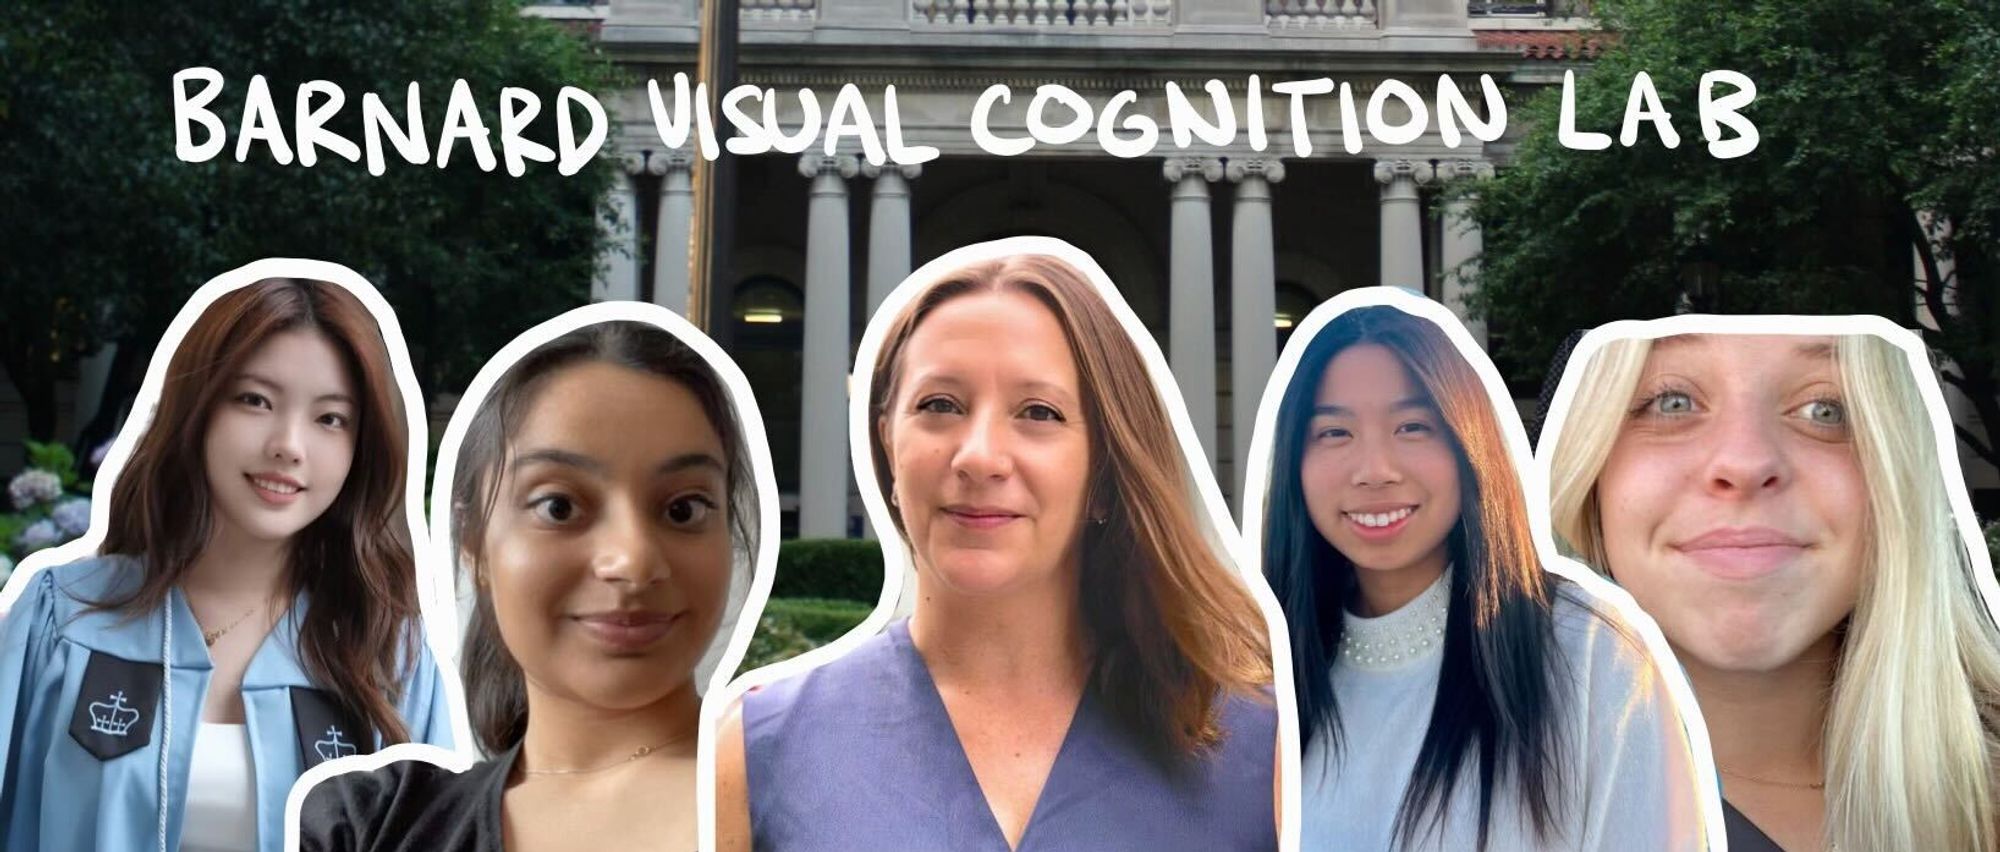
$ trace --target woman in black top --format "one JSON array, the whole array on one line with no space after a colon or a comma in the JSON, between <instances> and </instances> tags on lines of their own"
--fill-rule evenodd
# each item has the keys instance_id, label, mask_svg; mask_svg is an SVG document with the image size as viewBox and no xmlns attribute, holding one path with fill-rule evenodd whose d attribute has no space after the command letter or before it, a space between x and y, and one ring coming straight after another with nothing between
<instances>
[{"instance_id":1,"label":"woman in black top","mask_svg":"<svg viewBox=\"0 0 2000 852\"><path fill-rule=\"evenodd\" d=\"M483 399L474 390L451 490L451 538L478 591L462 664L470 716L487 760L461 774L415 759L338 777L310 791L301 812L301 850L535 850L556 848L691 849L696 844L695 765L700 701L695 672L723 622L736 565L753 552L750 519L757 517L738 406L718 373L726 370L742 388L740 374L704 339L710 361L665 329L621 320L586 326L537 347L500 373ZM771 492L768 470L757 474Z\"/></svg>"}]
</instances>

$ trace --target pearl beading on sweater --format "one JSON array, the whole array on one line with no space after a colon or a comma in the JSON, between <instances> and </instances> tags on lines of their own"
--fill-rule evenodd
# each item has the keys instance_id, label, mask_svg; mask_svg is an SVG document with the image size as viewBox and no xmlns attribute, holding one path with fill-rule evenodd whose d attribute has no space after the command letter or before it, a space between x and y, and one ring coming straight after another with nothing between
<instances>
[{"instance_id":1,"label":"pearl beading on sweater","mask_svg":"<svg viewBox=\"0 0 2000 852\"><path fill-rule=\"evenodd\" d=\"M1449 568L1446 573L1410 603L1386 615L1375 618L1363 618L1347 615L1341 640L1340 663L1360 669L1385 670L1397 668L1406 662L1424 657L1441 645L1449 603Z\"/></svg>"}]
</instances>

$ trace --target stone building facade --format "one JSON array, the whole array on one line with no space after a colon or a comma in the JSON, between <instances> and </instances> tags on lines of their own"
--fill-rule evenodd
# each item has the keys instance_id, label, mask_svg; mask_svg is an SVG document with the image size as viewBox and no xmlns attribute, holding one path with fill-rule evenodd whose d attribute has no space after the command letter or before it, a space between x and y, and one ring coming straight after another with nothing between
<instances>
[{"instance_id":1,"label":"stone building facade","mask_svg":"<svg viewBox=\"0 0 2000 852\"><path fill-rule=\"evenodd\" d=\"M812 537L863 533L849 469L843 382L862 328L882 297L916 265L962 244L1029 233L1065 239L1096 257L1165 350L1225 494L1236 491L1254 407L1292 322L1325 298L1350 287L1383 284L1418 289L1463 313L1462 265L1480 253L1480 232L1437 189L1489 175L1508 153L1508 138L1446 145L1434 118L1412 142L1389 146L1366 136L1360 153L1347 153L1337 97L1307 98L1302 115L1266 88L1262 111L1270 145L1258 152L1240 132L1232 145L1172 145L1165 90L1173 82L1211 117L1205 82L1221 80L1245 123L1247 85L1322 78L1350 87L1362 105L1385 79L1407 82L1433 104L1441 74L1474 106L1482 103L1480 75L1513 89L1546 85L1595 48L1561 7L1436 0L742 0L739 80L775 90L788 128L800 120L794 91L810 87L824 105L843 84L859 85L879 122L883 87L895 86L905 144L934 146L941 156L920 166L871 165L855 150L738 156L730 289L710 295L721 313L712 327L749 374L766 419L786 505L786 533ZM692 146L669 151L656 130L642 84L608 101L628 180L613 192L624 222L595 291L598 298L637 298L684 309ZM1093 136L1004 158L980 148L968 131L981 92L996 82L1011 87L1012 101L989 116L995 134L1023 137L1027 103L1040 84L1062 84L1101 110L1121 90L1138 93L1124 111L1152 116L1163 128L1153 155L1129 159L1109 155ZM535 7L535 13L579 20L637 80L655 79L670 93L673 74L693 71L699 0L618 0L598 7ZM1294 157L1292 127L1301 117L1314 153ZM1390 122L1411 118L1391 100Z\"/></svg>"}]
</instances>

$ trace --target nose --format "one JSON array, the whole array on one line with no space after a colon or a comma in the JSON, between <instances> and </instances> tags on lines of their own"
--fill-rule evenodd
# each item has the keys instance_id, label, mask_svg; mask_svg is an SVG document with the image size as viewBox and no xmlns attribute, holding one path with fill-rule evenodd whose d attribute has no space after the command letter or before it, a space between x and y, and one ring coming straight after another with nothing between
<instances>
[{"instance_id":1,"label":"nose","mask_svg":"<svg viewBox=\"0 0 2000 852\"><path fill-rule=\"evenodd\" d=\"M269 420L272 424L266 438L266 445L264 449L266 457L287 465L296 465L302 460L304 452L304 432L308 424L301 422L299 418L291 417L276 417Z\"/></svg>"},{"instance_id":2,"label":"nose","mask_svg":"<svg viewBox=\"0 0 2000 852\"><path fill-rule=\"evenodd\" d=\"M961 441L953 458L954 471L961 477L972 479L1003 479L1011 474L1013 465L1007 420L1004 416L987 414L968 417Z\"/></svg>"},{"instance_id":3,"label":"nose","mask_svg":"<svg viewBox=\"0 0 2000 852\"><path fill-rule=\"evenodd\" d=\"M638 588L647 587L668 577L670 572L655 532L644 511L635 506L625 505L606 512L595 531L591 561L593 575L604 582Z\"/></svg>"},{"instance_id":4,"label":"nose","mask_svg":"<svg viewBox=\"0 0 2000 852\"><path fill-rule=\"evenodd\" d=\"M1403 476L1393 443L1386 436L1374 437L1364 436L1358 442L1358 455L1352 477L1352 484L1361 487L1377 487L1401 483Z\"/></svg>"},{"instance_id":5,"label":"nose","mask_svg":"<svg viewBox=\"0 0 2000 852\"><path fill-rule=\"evenodd\" d=\"M1779 487L1789 480L1790 469L1778 430L1785 428L1773 418L1757 416L1739 407L1736 412L1719 414L1709 438L1711 448L1706 464L1704 478L1707 489L1715 494L1748 494Z\"/></svg>"}]
</instances>

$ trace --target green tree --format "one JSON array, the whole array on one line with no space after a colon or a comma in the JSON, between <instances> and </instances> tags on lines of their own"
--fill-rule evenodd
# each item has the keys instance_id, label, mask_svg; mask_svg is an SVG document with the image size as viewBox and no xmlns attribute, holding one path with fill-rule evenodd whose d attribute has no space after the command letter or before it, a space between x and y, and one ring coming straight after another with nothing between
<instances>
[{"instance_id":1,"label":"green tree","mask_svg":"<svg viewBox=\"0 0 2000 852\"><path fill-rule=\"evenodd\" d=\"M1650 74L1683 142L1667 150L1646 123L1635 146L1594 152L1564 149L1557 141L1559 90L1544 90L1514 118L1532 127L1512 165L1478 191L1477 215L1486 236L1477 303L1501 336L1498 355L1514 378L1533 385L1568 332L1613 320L1670 315L1695 270L1715 270L1719 282L1700 309L1731 313L1873 313L1923 331L1947 384L1965 392L1985 429L1958 428L1959 439L1988 462L2000 462L2000 5L1987 0L1830 0L1808 3L1768 0L1722 4L1701 0L1600 0L1595 10L1617 41L1593 67L1577 75L1577 128L1618 133L1635 74ZM1757 127L1761 142L1751 155L1723 161L1709 156L1696 114L1700 75L1716 68L1743 72L1757 85L1757 98L1743 112Z\"/></svg>"},{"instance_id":2,"label":"green tree","mask_svg":"<svg viewBox=\"0 0 2000 852\"><path fill-rule=\"evenodd\" d=\"M553 146L555 95L566 84L599 93L615 87L616 71L590 40L545 21L522 16L515 0L325 2L321 0L202 0L187 3L27 0L0 16L0 164L0 362L28 403L31 436L46 439L55 431L55 382L73 360L110 341L121 344L108 397L130 396L159 336L190 293L207 279L260 257L304 257L341 262L370 279L396 309L426 390L461 388L484 358L523 328L586 299L598 245L599 201L614 175L603 160L568 178L537 163L521 178L479 171L465 143L455 145L449 168L409 165L392 154L382 177L323 150L317 166L277 165L260 143L241 164L234 157L244 95L252 75L265 75L289 141L298 85L320 79L339 85L347 100L329 129L362 145L361 97L375 91L400 119L408 84L419 83L428 147L435 152L452 83L468 82L488 128L497 131L500 88L518 86L540 95L544 109L527 136ZM211 105L230 135L224 153L202 164L182 163L174 151L173 75L196 65L217 69L226 87Z\"/></svg>"}]
</instances>

